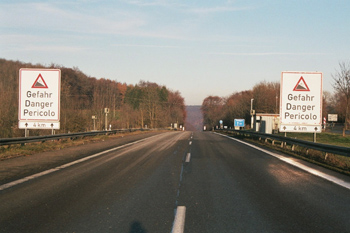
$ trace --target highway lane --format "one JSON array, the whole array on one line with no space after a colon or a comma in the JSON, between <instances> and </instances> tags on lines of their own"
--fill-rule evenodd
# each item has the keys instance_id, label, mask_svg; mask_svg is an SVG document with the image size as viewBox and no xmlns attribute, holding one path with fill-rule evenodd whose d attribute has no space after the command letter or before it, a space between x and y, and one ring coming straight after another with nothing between
<instances>
[{"instance_id":1,"label":"highway lane","mask_svg":"<svg viewBox=\"0 0 350 233\"><path fill-rule=\"evenodd\" d=\"M170 232L174 218L174 211L183 157L188 151L188 141L190 132L172 132L158 135L146 140L75 165L2 191L0 195L0 232Z\"/></svg>"},{"instance_id":2,"label":"highway lane","mask_svg":"<svg viewBox=\"0 0 350 233\"><path fill-rule=\"evenodd\" d=\"M179 204L187 207L185 232L350 232L350 191L347 189L313 175L264 153L240 143L212 133L195 133L191 151L191 162L185 165L184 176ZM342 177L348 181L350 177Z\"/></svg>"},{"instance_id":3,"label":"highway lane","mask_svg":"<svg viewBox=\"0 0 350 233\"><path fill-rule=\"evenodd\" d=\"M282 161L272 156L241 143L210 132L171 132L154 136L144 141L115 150L83 162L9 188L0 192L0 232L169 232L170 233L176 213L175 208L186 207L184 232L350 232L350 190L323 179ZM342 177L348 182L350 177Z\"/></svg>"}]
</instances>

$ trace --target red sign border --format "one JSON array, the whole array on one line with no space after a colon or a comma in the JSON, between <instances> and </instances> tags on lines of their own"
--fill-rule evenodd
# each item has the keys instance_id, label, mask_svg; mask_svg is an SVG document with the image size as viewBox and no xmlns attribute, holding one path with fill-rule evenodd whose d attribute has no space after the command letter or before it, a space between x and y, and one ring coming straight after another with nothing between
<instances>
[{"instance_id":1,"label":"red sign border","mask_svg":"<svg viewBox=\"0 0 350 233\"><path fill-rule=\"evenodd\" d=\"M323 97L322 98L323 90L323 72L313 71L315 72L299 71L282 71L281 74L280 91L280 109L279 107L280 120L281 126L282 124L289 125L291 124L287 123L283 123L281 117L282 98L283 92L282 94L283 80L283 75L284 73L295 74L300 74L301 76L304 74L320 74L321 78L321 82L320 103L320 120L318 124L316 125L322 125L322 115Z\"/></svg>"},{"instance_id":2,"label":"red sign border","mask_svg":"<svg viewBox=\"0 0 350 233\"><path fill-rule=\"evenodd\" d=\"M294 91L310 91L310 90L306 82L303 77L302 75L299 80L293 90ZM305 90L298 90L296 89L299 84L301 80L303 81L306 86L307 89Z\"/></svg>"},{"instance_id":3,"label":"red sign border","mask_svg":"<svg viewBox=\"0 0 350 233\"><path fill-rule=\"evenodd\" d=\"M32 88L48 88L48 87L44 79L41 74L40 72L37 78L34 83L33 82ZM41 76L42 81L44 82L45 86L41 87L36 87L35 85L38 81Z\"/></svg>"},{"instance_id":4,"label":"red sign border","mask_svg":"<svg viewBox=\"0 0 350 233\"><path fill-rule=\"evenodd\" d=\"M49 69L31 68L21 68L19 71L19 95L18 104L19 102L18 111L18 120L21 121L42 121L46 122L46 121L50 122L55 121L60 121L60 107L61 89L61 70L59 69ZM57 119L29 119L31 120L21 118L21 97L22 99L21 93L21 89L22 81L21 83L22 77L22 71L36 71L41 72L54 71L58 71L58 110Z\"/></svg>"}]
</instances>

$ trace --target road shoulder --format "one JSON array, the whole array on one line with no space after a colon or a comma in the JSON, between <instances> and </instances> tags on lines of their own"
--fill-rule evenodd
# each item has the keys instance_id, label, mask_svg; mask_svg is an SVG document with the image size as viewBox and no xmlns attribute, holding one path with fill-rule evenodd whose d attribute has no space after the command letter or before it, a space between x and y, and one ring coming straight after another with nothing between
<instances>
[{"instance_id":1,"label":"road shoulder","mask_svg":"<svg viewBox=\"0 0 350 233\"><path fill-rule=\"evenodd\" d=\"M143 134L126 135L122 137L115 138L111 137L103 141L97 141L77 146L65 148L64 149L38 153L28 156L24 156L12 158L0 161L0 184L4 184L42 171L59 166L90 155L98 152L122 145L158 134L162 133L164 132L148 132Z\"/></svg>"}]
</instances>

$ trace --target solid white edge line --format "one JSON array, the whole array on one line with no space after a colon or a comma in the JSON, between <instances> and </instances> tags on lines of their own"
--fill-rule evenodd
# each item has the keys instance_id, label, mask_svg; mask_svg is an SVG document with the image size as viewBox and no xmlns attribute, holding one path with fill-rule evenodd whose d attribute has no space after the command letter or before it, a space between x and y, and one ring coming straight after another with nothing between
<instances>
[{"instance_id":1,"label":"solid white edge line","mask_svg":"<svg viewBox=\"0 0 350 233\"><path fill-rule=\"evenodd\" d=\"M248 143L228 136L223 134L215 133L221 136L226 137L228 138L249 146L270 155L275 157L289 164L299 168L307 172L317 176L341 186L350 190L350 183L343 180L327 174L312 168L293 160L277 154L266 150Z\"/></svg>"},{"instance_id":2,"label":"solid white edge line","mask_svg":"<svg viewBox=\"0 0 350 233\"><path fill-rule=\"evenodd\" d=\"M80 163L91 159L110 152L141 142L151 138L157 136L157 135L150 137L133 142L117 147L98 153L92 155L63 165L41 172L23 178L12 182L1 185L0 186L0 191L1 191L14 186L25 182L57 171L71 166Z\"/></svg>"},{"instance_id":3,"label":"solid white edge line","mask_svg":"<svg viewBox=\"0 0 350 233\"><path fill-rule=\"evenodd\" d=\"M185 163L186 161L187 163L191 161L190 160L191 154L189 153L187 153L186 159Z\"/></svg>"},{"instance_id":4,"label":"solid white edge line","mask_svg":"<svg viewBox=\"0 0 350 233\"><path fill-rule=\"evenodd\" d=\"M182 233L184 232L185 220L186 207L184 206L178 206L176 212L175 218L173 226L171 233Z\"/></svg>"}]
</instances>

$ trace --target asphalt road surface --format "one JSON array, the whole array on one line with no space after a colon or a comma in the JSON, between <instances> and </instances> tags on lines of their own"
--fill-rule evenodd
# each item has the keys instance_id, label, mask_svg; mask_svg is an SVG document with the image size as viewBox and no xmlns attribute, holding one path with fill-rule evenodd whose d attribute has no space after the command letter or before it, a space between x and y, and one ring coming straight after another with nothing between
<instances>
[{"instance_id":1,"label":"asphalt road surface","mask_svg":"<svg viewBox=\"0 0 350 233\"><path fill-rule=\"evenodd\" d=\"M110 148L103 152L86 153L85 159L78 160L13 182L0 185L0 232L115 232L136 233L171 232L177 223L175 219L184 218L178 229L188 233L205 232L221 233L234 232L350 232L350 178L311 166L312 172L308 171L308 165L302 162L303 168L292 165L272 155L235 140L210 132L168 132L149 137L135 142ZM323 174L341 181L343 186L319 176ZM297 161L292 158L286 158L291 161Z\"/></svg>"}]
</instances>

